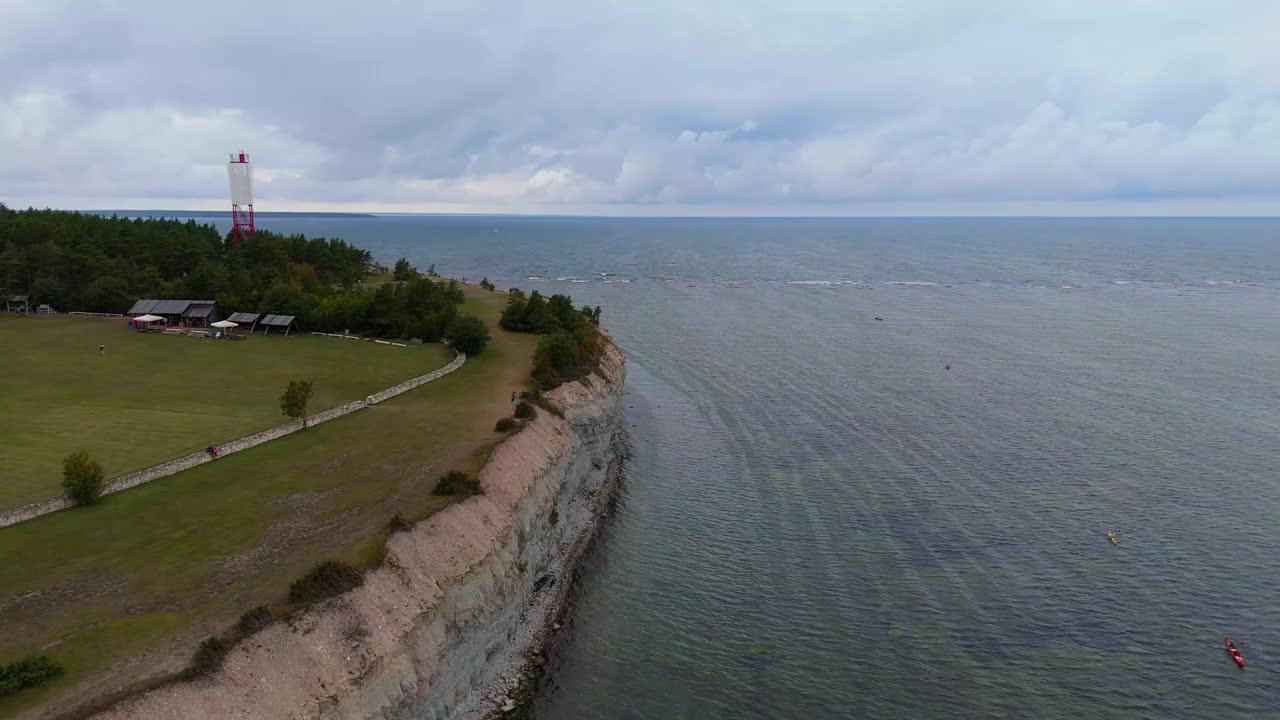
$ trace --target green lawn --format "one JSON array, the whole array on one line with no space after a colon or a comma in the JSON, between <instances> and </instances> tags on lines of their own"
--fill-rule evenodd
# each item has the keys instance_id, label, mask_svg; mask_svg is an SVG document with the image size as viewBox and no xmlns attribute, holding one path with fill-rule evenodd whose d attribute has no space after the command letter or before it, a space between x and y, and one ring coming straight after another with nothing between
<instances>
[{"instance_id":1,"label":"green lawn","mask_svg":"<svg viewBox=\"0 0 1280 720\"><path fill-rule=\"evenodd\" d=\"M0 316L0 345L4 364L0 377L0 423L5 439L0 445L0 511L60 495L61 459L81 448L101 463L109 478L285 422L277 402L289 379L311 378L315 385L311 411L354 400L446 364L453 355L441 344L401 348L310 335L254 337L241 342L200 340L194 338L129 332L123 320L58 317L18 317L6 313Z\"/></svg>"},{"instance_id":2,"label":"green lawn","mask_svg":"<svg viewBox=\"0 0 1280 720\"><path fill-rule=\"evenodd\" d=\"M500 437L492 430L495 420L510 413L509 393L525 385L536 336L501 333L495 323L506 296L468 289L468 309L487 320L495 337L489 348L451 375L371 408L104 499L100 506L63 511L0 530L0 664L32 652L44 652L65 665L68 674L45 687L0 699L0 717L47 717L111 690L181 670L202 638L230 627L243 611L261 603L283 610L289 583L318 560L334 557L365 563L378 555L390 517L398 512L415 521L452 502L429 494L436 477L448 468L477 469Z\"/></svg>"}]
</instances>

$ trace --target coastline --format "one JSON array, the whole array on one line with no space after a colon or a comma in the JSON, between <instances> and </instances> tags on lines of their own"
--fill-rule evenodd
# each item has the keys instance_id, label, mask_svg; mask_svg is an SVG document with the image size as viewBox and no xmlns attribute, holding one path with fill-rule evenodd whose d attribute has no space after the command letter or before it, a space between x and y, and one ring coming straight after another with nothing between
<instances>
[{"instance_id":1,"label":"coastline","mask_svg":"<svg viewBox=\"0 0 1280 720\"><path fill-rule=\"evenodd\" d=\"M562 637L561 632L569 623L567 617L581 590L578 574L584 560L596 548L617 505L626 461L629 457L628 440L625 432L615 440L616 453L606 472L605 478L585 523L565 557L554 585L555 592L532 614L541 621L526 623L526 629L531 635L524 651L517 656L518 662L511 667L512 674L487 693L494 706L490 711L480 716L484 720L517 720L531 717L534 704L543 692L548 663Z\"/></svg>"},{"instance_id":2,"label":"coastline","mask_svg":"<svg viewBox=\"0 0 1280 720\"><path fill-rule=\"evenodd\" d=\"M600 514L616 488L625 361L611 340L598 372L546 394L564 413L563 419L545 412L498 445L479 474L484 493L453 505L387 540L385 563L366 574L363 586L277 623L245 639L230 652L222 669L208 678L164 686L112 706L94 718L240 717L253 718L483 718L511 709L508 695L520 682L527 665L539 655L567 599L568 578L599 529Z\"/></svg>"}]
</instances>

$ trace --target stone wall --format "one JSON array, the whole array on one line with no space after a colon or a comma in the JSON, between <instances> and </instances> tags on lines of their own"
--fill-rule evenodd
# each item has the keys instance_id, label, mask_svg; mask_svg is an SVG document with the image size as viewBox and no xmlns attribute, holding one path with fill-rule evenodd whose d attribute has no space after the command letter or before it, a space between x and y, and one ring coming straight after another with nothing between
<instances>
[{"instance_id":1,"label":"stone wall","mask_svg":"<svg viewBox=\"0 0 1280 720\"><path fill-rule=\"evenodd\" d=\"M425 375L414 378L382 391L371 396L366 400L367 404L372 405L398 395L432 381L452 372L462 366L466 358L465 354L460 354L448 365Z\"/></svg>"},{"instance_id":2,"label":"stone wall","mask_svg":"<svg viewBox=\"0 0 1280 720\"><path fill-rule=\"evenodd\" d=\"M374 394L365 399L347 403L307 416L307 426L314 426L352 413L396 396L453 372L466 362L466 354L460 353L448 365ZM206 451L200 451L111 479L104 487L102 495L111 494L177 473L214 460ZM302 420L295 420L248 436L217 445L219 457L251 448L303 429ZM62 496L6 512L0 512L0 528L8 526L71 507L73 503Z\"/></svg>"}]
</instances>

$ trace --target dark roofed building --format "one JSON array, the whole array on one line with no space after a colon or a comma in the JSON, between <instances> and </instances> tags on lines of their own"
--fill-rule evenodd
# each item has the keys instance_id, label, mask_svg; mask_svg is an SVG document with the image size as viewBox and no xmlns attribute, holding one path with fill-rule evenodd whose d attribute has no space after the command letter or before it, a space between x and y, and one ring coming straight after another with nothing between
<instances>
[{"instance_id":1,"label":"dark roofed building","mask_svg":"<svg viewBox=\"0 0 1280 720\"><path fill-rule=\"evenodd\" d=\"M182 315L184 323L190 326L207 327L211 322L215 322L219 320L220 316L213 301L192 301Z\"/></svg>"},{"instance_id":2,"label":"dark roofed building","mask_svg":"<svg viewBox=\"0 0 1280 720\"><path fill-rule=\"evenodd\" d=\"M131 316L137 316L145 314L149 314L151 310L160 301L152 299L140 299L131 307L127 314Z\"/></svg>"},{"instance_id":3,"label":"dark roofed building","mask_svg":"<svg viewBox=\"0 0 1280 720\"><path fill-rule=\"evenodd\" d=\"M237 312L230 315L227 319L232 322L238 323L241 326L249 326L249 332L252 332L261 316L257 313Z\"/></svg>"},{"instance_id":4,"label":"dark roofed building","mask_svg":"<svg viewBox=\"0 0 1280 720\"><path fill-rule=\"evenodd\" d=\"M273 330L282 330L286 337L291 329L297 329L294 315L284 315L268 314L261 319L260 323L264 329L264 335L269 333Z\"/></svg>"},{"instance_id":5,"label":"dark roofed building","mask_svg":"<svg viewBox=\"0 0 1280 720\"><path fill-rule=\"evenodd\" d=\"M25 294L16 294L8 297L6 303L6 311L13 312L24 312L30 310L30 296Z\"/></svg>"},{"instance_id":6,"label":"dark roofed building","mask_svg":"<svg viewBox=\"0 0 1280 720\"><path fill-rule=\"evenodd\" d=\"M133 316L148 314L166 317L166 324L203 327L218 319L215 301L207 300L139 299L130 309L128 315Z\"/></svg>"}]
</instances>

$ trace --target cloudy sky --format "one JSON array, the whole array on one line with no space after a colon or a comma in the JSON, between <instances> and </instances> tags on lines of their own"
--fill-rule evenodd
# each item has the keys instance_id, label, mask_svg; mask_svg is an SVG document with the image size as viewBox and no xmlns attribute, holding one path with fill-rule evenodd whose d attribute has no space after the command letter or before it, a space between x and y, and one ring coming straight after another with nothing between
<instances>
[{"instance_id":1,"label":"cloudy sky","mask_svg":"<svg viewBox=\"0 0 1280 720\"><path fill-rule=\"evenodd\" d=\"M1015 1L701 0L355 1L0 0L0 203L76 208L222 208L227 204L226 153L244 148L255 162L257 209L621 214L1280 214L1280 1Z\"/></svg>"}]
</instances>

